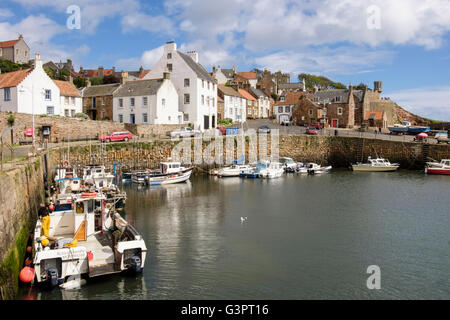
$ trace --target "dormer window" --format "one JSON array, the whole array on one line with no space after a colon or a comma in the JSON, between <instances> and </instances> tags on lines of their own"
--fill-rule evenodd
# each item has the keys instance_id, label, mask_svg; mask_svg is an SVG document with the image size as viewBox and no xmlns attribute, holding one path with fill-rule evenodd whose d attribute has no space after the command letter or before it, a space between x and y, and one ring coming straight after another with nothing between
<instances>
[{"instance_id":1,"label":"dormer window","mask_svg":"<svg viewBox=\"0 0 450 320\"><path fill-rule=\"evenodd\" d=\"M340 102L341 101L341 97L339 96L335 98L336 103L337 102Z\"/></svg>"},{"instance_id":2,"label":"dormer window","mask_svg":"<svg viewBox=\"0 0 450 320\"><path fill-rule=\"evenodd\" d=\"M168 53L167 55L167 59L171 59L172 57L172 53Z\"/></svg>"},{"instance_id":3,"label":"dormer window","mask_svg":"<svg viewBox=\"0 0 450 320\"><path fill-rule=\"evenodd\" d=\"M170 73L173 69L172 66L172 65L173 64L167 64L167 68Z\"/></svg>"}]
</instances>

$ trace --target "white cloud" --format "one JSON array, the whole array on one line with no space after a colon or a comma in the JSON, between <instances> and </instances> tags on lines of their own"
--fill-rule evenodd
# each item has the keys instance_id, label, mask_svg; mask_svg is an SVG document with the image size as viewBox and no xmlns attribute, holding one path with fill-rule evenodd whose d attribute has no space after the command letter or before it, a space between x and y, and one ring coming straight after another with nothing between
<instances>
[{"instance_id":1,"label":"white cloud","mask_svg":"<svg viewBox=\"0 0 450 320\"><path fill-rule=\"evenodd\" d=\"M164 47L160 45L160 47L149 50L144 52L141 57L137 57L121 59L117 60L115 64L117 70L137 70L141 65L146 69L151 69L162 56L164 51Z\"/></svg>"},{"instance_id":2,"label":"white cloud","mask_svg":"<svg viewBox=\"0 0 450 320\"><path fill-rule=\"evenodd\" d=\"M11 10L2 8L0 8L0 18L8 18L14 16L14 15Z\"/></svg>"},{"instance_id":3,"label":"white cloud","mask_svg":"<svg viewBox=\"0 0 450 320\"><path fill-rule=\"evenodd\" d=\"M383 94L386 96L397 102L400 106L413 113L424 117L439 120L450 121L450 86L443 86L439 87L428 87L403 90Z\"/></svg>"},{"instance_id":4,"label":"white cloud","mask_svg":"<svg viewBox=\"0 0 450 320\"><path fill-rule=\"evenodd\" d=\"M157 32L161 32L169 34L173 34L175 28L171 20L164 16L152 16L142 13L133 13L127 15L123 17L121 22L123 27L124 32L132 32L137 29L141 29L145 31L156 33Z\"/></svg>"}]
</instances>

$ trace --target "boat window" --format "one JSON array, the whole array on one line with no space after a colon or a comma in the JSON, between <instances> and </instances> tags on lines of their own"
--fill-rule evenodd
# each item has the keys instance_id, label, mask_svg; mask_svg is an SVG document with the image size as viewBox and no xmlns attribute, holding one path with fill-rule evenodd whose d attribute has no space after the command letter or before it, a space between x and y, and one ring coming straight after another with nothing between
<instances>
[{"instance_id":1,"label":"boat window","mask_svg":"<svg viewBox=\"0 0 450 320\"><path fill-rule=\"evenodd\" d=\"M89 200L88 203L88 213L92 213L94 210L94 200Z\"/></svg>"},{"instance_id":2,"label":"boat window","mask_svg":"<svg viewBox=\"0 0 450 320\"><path fill-rule=\"evenodd\" d=\"M76 205L76 213L84 213L84 203L82 202L77 202Z\"/></svg>"}]
</instances>

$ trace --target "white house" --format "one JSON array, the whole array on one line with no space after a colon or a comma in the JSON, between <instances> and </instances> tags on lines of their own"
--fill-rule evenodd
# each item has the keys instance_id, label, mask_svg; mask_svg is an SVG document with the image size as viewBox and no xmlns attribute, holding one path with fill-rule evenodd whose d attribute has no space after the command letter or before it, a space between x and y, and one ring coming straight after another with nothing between
<instances>
[{"instance_id":1,"label":"white house","mask_svg":"<svg viewBox=\"0 0 450 320\"><path fill-rule=\"evenodd\" d=\"M179 110L179 99L177 91L174 85L170 79L170 74L166 72L163 79L156 79L128 81L121 85L113 95L113 119L120 123L153 124L183 124L183 114Z\"/></svg>"},{"instance_id":2,"label":"white house","mask_svg":"<svg viewBox=\"0 0 450 320\"><path fill-rule=\"evenodd\" d=\"M164 51L163 55L152 69L143 79L150 79L161 78L166 69L170 72L170 78L176 88L179 98L179 107L178 111L183 112L183 123L192 123L195 129L204 130L217 127L217 86L209 74L198 61L198 52L189 52L185 54L177 50L176 42L167 42L164 47Z\"/></svg>"},{"instance_id":3,"label":"white house","mask_svg":"<svg viewBox=\"0 0 450 320\"><path fill-rule=\"evenodd\" d=\"M283 121L290 121L292 118L292 113L293 109L300 100L304 92L284 92L279 98L279 99L273 108L274 115L276 118L278 123L281 123Z\"/></svg>"},{"instance_id":4,"label":"white house","mask_svg":"<svg viewBox=\"0 0 450 320\"><path fill-rule=\"evenodd\" d=\"M268 96L262 91L260 89L250 88L249 91L257 100L258 102L258 117L261 118L267 118L269 117L270 109L270 100Z\"/></svg>"},{"instance_id":5,"label":"white house","mask_svg":"<svg viewBox=\"0 0 450 320\"><path fill-rule=\"evenodd\" d=\"M0 75L0 111L9 111L21 113L36 114L61 115L60 102L60 89L44 70L42 66L42 61L39 54L35 54L35 64L34 68L1 74Z\"/></svg>"},{"instance_id":6,"label":"white house","mask_svg":"<svg viewBox=\"0 0 450 320\"><path fill-rule=\"evenodd\" d=\"M82 113L82 97L80 93L77 89L71 82L65 81L53 80L58 87L60 91L60 116L70 117L74 117L77 113Z\"/></svg>"},{"instance_id":7,"label":"white house","mask_svg":"<svg viewBox=\"0 0 450 320\"><path fill-rule=\"evenodd\" d=\"M230 119L234 122L246 122L247 118L247 100L237 91L233 87L222 85L218 85L218 96L223 99L224 103L224 114L223 119Z\"/></svg>"}]
</instances>

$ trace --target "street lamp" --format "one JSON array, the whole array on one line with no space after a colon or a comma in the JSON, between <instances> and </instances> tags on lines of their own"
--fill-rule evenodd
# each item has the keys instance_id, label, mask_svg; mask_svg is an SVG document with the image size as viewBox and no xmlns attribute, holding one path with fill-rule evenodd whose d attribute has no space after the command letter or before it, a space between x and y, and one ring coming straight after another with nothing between
<instances>
[{"instance_id":1,"label":"street lamp","mask_svg":"<svg viewBox=\"0 0 450 320\"><path fill-rule=\"evenodd\" d=\"M324 106L323 111L323 119L324 129L325 127L326 122L327 110L327 106L326 108L327 104L331 103L329 101L329 99L325 99L323 102Z\"/></svg>"},{"instance_id":2,"label":"street lamp","mask_svg":"<svg viewBox=\"0 0 450 320\"><path fill-rule=\"evenodd\" d=\"M31 96L32 114L32 143L34 149L35 147L35 128L34 109L34 86L32 83L31 88ZM29 87L22 85L19 91L22 92L27 92L27 90L30 90L30 87ZM40 92L43 96L45 93L44 88L41 88L41 90Z\"/></svg>"}]
</instances>

